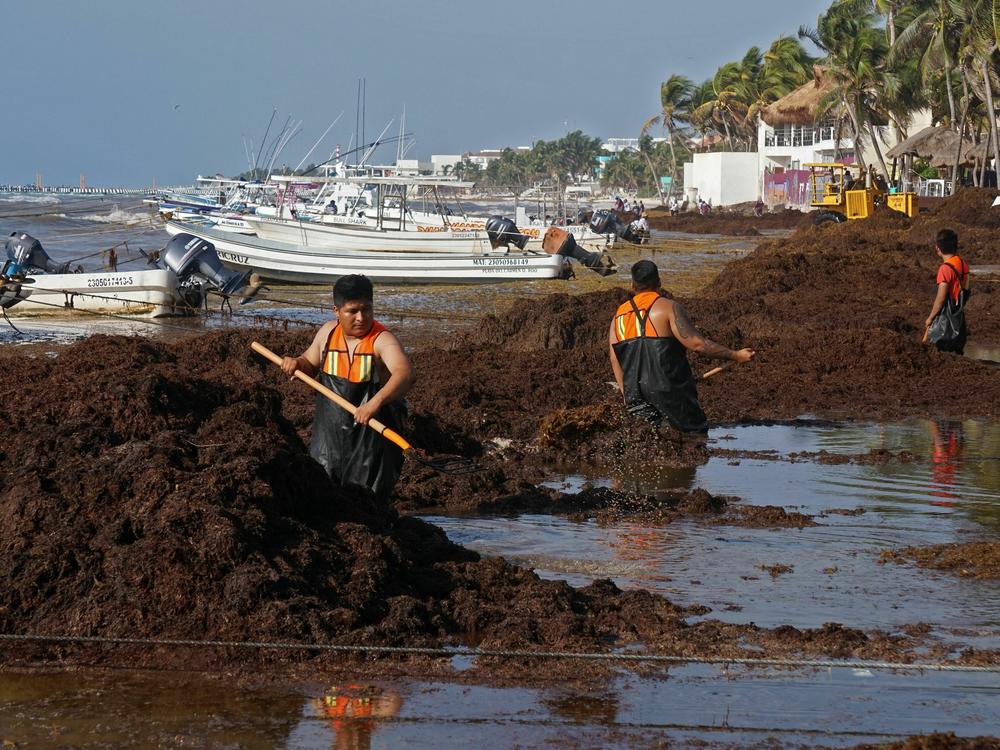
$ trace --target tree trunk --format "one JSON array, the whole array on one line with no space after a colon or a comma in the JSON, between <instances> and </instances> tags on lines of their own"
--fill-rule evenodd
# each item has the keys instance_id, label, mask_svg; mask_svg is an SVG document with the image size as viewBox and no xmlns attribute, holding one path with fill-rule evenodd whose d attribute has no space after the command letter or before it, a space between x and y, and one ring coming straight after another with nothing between
<instances>
[{"instance_id":1,"label":"tree trunk","mask_svg":"<svg viewBox=\"0 0 1000 750\"><path fill-rule=\"evenodd\" d=\"M963 92L964 97L962 113L960 117L958 130L959 138L955 161L952 171L952 175L953 193L958 189L958 175L960 167L965 127L970 104L969 90L964 62L961 70L962 74Z\"/></svg>"},{"instance_id":2,"label":"tree trunk","mask_svg":"<svg viewBox=\"0 0 1000 750\"><path fill-rule=\"evenodd\" d=\"M994 160L994 171L1000 176L1000 138L998 138L997 125L997 116L993 101L992 90L992 86L989 74L989 69L986 60L981 59L980 62L981 71L984 79L987 109L987 116L989 121L990 135L992 143Z\"/></svg>"},{"instance_id":3,"label":"tree trunk","mask_svg":"<svg viewBox=\"0 0 1000 750\"><path fill-rule=\"evenodd\" d=\"M660 205L666 205L666 201L664 198L660 181L657 175L651 159L648 153L642 152L647 162L647 165L653 178L655 187L660 198Z\"/></svg>"},{"instance_id":4,"label":"tree trunk","mask_svg":"<svg viewBox=\"0 0 1000 750\"><path fill-rule=\"evenodd\" d=\"M866 170L867 168L859 143L861 139L861 130L857 114L852 104L845 103L846 108L854 129L854 151L855 157L861 169Z\"/></svg>"},{"instance_id":5,"label":"tree trunk","mask_svg":"<svg viewBox=\"0 0 1000 750\"><path fill-rule=\"evenodd\" d=\"M883 177L888 181L889 177L888 170L878 142L877 134L870 120L868 123L869 134L872 140L872 144L881 167Z\"/></svg>"},{"instance_id":6,"label":"tree trunk","mask_svg":"<svg viewBox=\"0 0 1000 750\"><path fill-rule=\"evenodd\" d=\"M950 125L951 129L955 130L955 108L954 97L951 80L951 75L950 62L948 58L947 49L945 49L943 54L944 60L944 72L950 117Z\"/></svg>"},{"instance_id":7,"label":"tree trunk","mask_svg":"<svg viewBox=\"0 0 1000 750\"><path fill-rule=\"evenodd\" d=\"M672 196L675 182L676 182L677 161L674 143L674 136L673 127L668 123L667 127L668 133L668 141L671 154L672 166L671 183L668 193L668 197Z\"/></svg>"}]
</instances>

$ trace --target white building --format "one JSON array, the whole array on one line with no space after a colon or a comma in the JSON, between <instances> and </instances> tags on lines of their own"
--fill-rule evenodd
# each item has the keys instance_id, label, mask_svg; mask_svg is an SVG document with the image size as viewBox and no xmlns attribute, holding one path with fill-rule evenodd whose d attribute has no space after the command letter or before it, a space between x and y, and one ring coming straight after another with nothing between
<instances>
[{"instance_id":1,"label":"white building","mask_svg":"<svg viewBox=\"0 0 1000 750\"><path fill-rule=\"evenodd\" d=\"M684 197L692 204L701 199L716 207L756 201L760 195L759 164L759 157L757 153L749 152L709 152L693 154L693 161L684 164Z\"/></svg>"},{"instance_id":2,"label":"white building","mask_svg":"<svg viewBox=\"0 0 1000 750\"><path fill-rule=\"evenodd\" d=\"M497 160L502 156L504 149L486 149L476 152L466 152L462 157L478 165L482 170L486 169L490 162ZM519 146L512 149L516 151L531 151L531 147L525 146Z\"/></svg>"},{"instance_id":3,"label":"white building","mask_svg":"<svg viewBox=\"0 0 1000 750\"><path fill-rule=\"evenodd\" d=\"M639 138L635 138L613 137L601 144L601 148L608 153L616 154L621 151L630 150L635 151L639 151ZM654 144L667 141L663 136L651 139Z\"/></svg>"},{"instance_id":4,"label":"white building","mask_svg":"<svg viewBox=\"0 0 1000 750\"><path fill-rule=\"evenodd\" d=\"M462 155L454 155L449 154L445 155L431 155L432 173L436 176L442 175L452 170L456 165L462 161Z\"/></svg>"},{"instance_id":5,"label":"white building","mask_svg":"<svg viewBox=\"0 0 1000 750\"><path fill-rule=\"evenodd\" d=\"M432 169L432 163L428 162L423 162L416 159L398 159L395 165L397 176L418 176L422 174L430 173Z\"/></svg>"}]
</instances>

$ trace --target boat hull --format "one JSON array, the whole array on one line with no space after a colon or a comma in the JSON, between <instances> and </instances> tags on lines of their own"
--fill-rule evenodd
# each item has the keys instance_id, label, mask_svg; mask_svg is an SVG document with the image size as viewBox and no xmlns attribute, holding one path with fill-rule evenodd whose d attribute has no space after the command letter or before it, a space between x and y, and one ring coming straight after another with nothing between
<instances>
[{"instance_id":1,"label":"boat hull","mask_svg":"<svg viewBox=\"0 0 1000 750\"><path fill-rule=\"evenodd\" d=\"M155 317L179 314L177 276L171 271L159 269L106 273L56 274L32 274L33 283L22 288L28 296L8 311L13 315L36 314L59 314L74 310L82 310L133 315L140 314Z\"/></svg>"},{"instance_id":2,"label":"boat hull","mask_svg":"<svg viewBox=\"0 0 1000 750\"><path fill-rule=\"evenodd\" d=\"M319 248L340 251L430 252L443 253L480 254L493 252L485 229L454 230L443 226L418 225L417 230L380 229L370 226L360 226L310 221L294 221L282 219L246 216L245 220L261 239L297 245L306 248ZM595 235L590 237L577 238L577 244L590 251L599 251L606 243L606 237ZM525 249L540 252L543 232L540 228L532 227L523 231L530 236Z\"/></svg>"},{"instance_id":3,"label":"boat hull","mask_svg":"<svg viewBox=\"0 0 1000 750\"><path fill-rule=\"evenodd\" d=\"M326 248L310 247L218 232L201 226L189 225L171 221L166 224L167 231L172 235L184 232L203 238L214 244L218 255L225 265L238 270L251 270L265 279L295 283L333 282L345 275L362 273L375 282L401 284L475 284L522 280L565 278L569 273L568 261L561 256L526 252L487 252L483 253L431 252L391 252L371 250L337 252Z\"/></svg>"}]
</instances>

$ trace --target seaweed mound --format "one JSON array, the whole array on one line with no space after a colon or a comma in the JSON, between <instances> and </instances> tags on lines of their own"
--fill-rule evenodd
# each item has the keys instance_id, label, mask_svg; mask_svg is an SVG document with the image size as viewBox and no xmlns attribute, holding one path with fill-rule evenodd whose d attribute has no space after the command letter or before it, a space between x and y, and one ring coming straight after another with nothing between
<instances>
[{"instance_id":1,"label":"seaweed mound","mask_svg":"<svg viewBox=\"0 0 1000 750\"><path fill-rule=\"evenodd\" d=\"M1 445L0 460L14 469L0 476L0 631L141 637L329 641L419 645L472 637L489 645L594 647L606 641L633 640L681 618L683 610L644 592L623 593L607 581L579 590L496 560L487 560L448 541L440 529L375 502L367 492L336 488L308 454L294 425L282 416L281 392L267 384L278 379L248 352L249 333L225 333L165 345L138 338L98 337L60 349L54 357L23 351L4 353L4 364L22 374L0 386L0 413L14 438ZM281 351L297 348L281 341L268 344Z\"/></svg>"}]
</instances>

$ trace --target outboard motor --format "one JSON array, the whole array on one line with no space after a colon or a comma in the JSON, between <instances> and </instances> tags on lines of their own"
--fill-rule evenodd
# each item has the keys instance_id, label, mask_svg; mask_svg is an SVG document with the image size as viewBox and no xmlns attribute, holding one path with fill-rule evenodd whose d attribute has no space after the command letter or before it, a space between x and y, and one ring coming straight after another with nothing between
<instances>
[{"instance_id":1,"label":"outboard motor","mask_svg":"<svg viewBox=\"0 0 1000 750\"><path fill-rule=\"evenodd\" d=\"M602 276L612 275L617 272L617 267L613 259L606 253L599 253L586 251L576 243L573 234L554 226L550 226L543 237L542 246L546 252L576 259L580 263Z\"/></svg>"},{"instance_id":2,"label":"outboard motor","mask_svg":"<svg viewBox=\"0 0 1000 750\"><path fill-rule=\"evenodd\" d=\"M643 238L632 229L631 224L620 221L613 210L604 209L599 211L595 211L590 221L590 227L596 234L610 235L612 234L633 244L641 244Z\"/></svg>"},{"instance_id":3,"label":"outboard motor","mask_svg":"<svg viewBox=\"0 0 1000 750\"><path fill-rule=\"evenodd\" d=\"M607 208L602 210L596 211L592 214L589 225L592 231L598 234L618 234L618 229L619 225L613 212Z\"/></svg>"},{"instance_id":4,"label":"outboard motor","mask_svg":"<svg viewBox=\"0 0 1000 750\"><path fill-rule=\"evenodd\" d=\"M500 216L493 216L486 223L486 230L492 248L496 249L502 246L508 247L512 244L523 251L529 239L527 235L520 232L515 223L508 218Z\"/></svg>"},{"instance_id":5,"label":"outboard motor","mask_svg":"<svg viewBox=\"0 0 1000 750\"><path fill-rule=\"evenodd\" d=\"M23 270L28 271L35 269L57 274L70 273L70 263L58 264L53 261L44 250L39 240L24 232L12 232L6 241L5 246L7 258L20 266Z\"/></svg>"},{"instance_id":6,"label":"outboard motor","mask_svg":"<svg viewBox=\"0 0 1000 750\"><path fill-rule=\"evenodd\" d=\"M187 233L179 233L173 237L161 253L159 262L161 267L172 271L177 275L179 284L182 288L200 286L202 281L213 287L225 297L232 295L247 287L251 276L250 272L237 272L226 268L220 260L212 243L206 240ZM244 293L241 303L249 301L258 290L251 285L251 289Z\"/></svg>"},{"instance_id":7,"label":"outboard motor","mask_svg":"<svg viewBox=\"0 0 1000 750\"><path fill-rule=\"evenodd\" d=\"M22 286L30 283L34 280L26 277L24 268L12 259L6 259L0 267L0 309L5 310L26 299L30 294L30 290Z\"/></svg>"}]
</instances>

